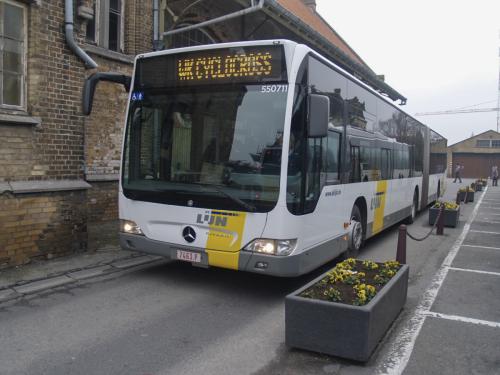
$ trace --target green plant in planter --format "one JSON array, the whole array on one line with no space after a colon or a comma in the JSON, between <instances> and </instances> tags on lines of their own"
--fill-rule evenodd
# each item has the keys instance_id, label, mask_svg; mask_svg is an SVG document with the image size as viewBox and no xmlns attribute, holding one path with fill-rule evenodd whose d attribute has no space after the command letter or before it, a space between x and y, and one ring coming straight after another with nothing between
<instances>
[{"instance_id":1,"label":"green plant in planter","mask_svg":"<svg viewBox=\"0 0 500 375\"><path fill-rule=\"evenodd\" d=\"M324 291L324 297L325 295L328 299L329 300L334 302L338 302L342 301L341 295L340 291L332 287L330 287Z\"/></svg>"},{"instance_id":2,"label":"green plant in planter","mask_svg":"<svg viewBox=\"0 0 500 375\"><path fill-rule=\"evenodd\" d=\"M356 298L353 304L357 306L361 306L364 305L370 301L376 294L376 289L374 286L366 284L358 284L360 285L355 285L353 288L356 293Z\"/></svg>"},{"instance_id":3,"label":"green plant in planter","mask_svg":"<svg viewBox=\"0 0 500 375\"><path fill-rule=\"evenodd\" d=\"M454 202L447 202L438 201L431 207L436 208L440 208L443 204L445 210L456 210L460 207Z\"/></svg>"},{"instance_id":4,"label":"green plant in planter","mask_svg":"<svg viewBox=\"0 0 500 375\"><path fill-rule=\"evenodd\" d=\"M369 260L366 260L362 262L364 268L368 270L374 270L379 268L378 264L374 262Z\"/></svg>"},{"instance_id":5,"label":"green plant in planter","mask_svg":"<svg viewBox=\"0 0 500 375\"><path fill-rule=\"evenodd\" d=\"M384 263L378 263L368 260L361 261L351 258L339 263L314 285L300 294L303 297L343 303L359 306L362 306L369 302L377 293L397 272L401 267L400 263L396 261L388 261Z\"/></svg>"}]
</instances>

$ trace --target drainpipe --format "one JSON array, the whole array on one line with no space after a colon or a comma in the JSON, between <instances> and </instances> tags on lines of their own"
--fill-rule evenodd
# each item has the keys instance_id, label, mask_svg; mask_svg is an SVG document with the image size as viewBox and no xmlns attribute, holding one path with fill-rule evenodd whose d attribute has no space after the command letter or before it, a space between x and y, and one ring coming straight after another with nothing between
<instances>
[{"instance_id":1,"label":"drainpipe","mask_svg":"<svg viewBox=\"0 0 500 375\"><path fill-rule=\"evenodd\" d=\"M73 0L65 0L65 33L66 41L70 49L84 62L87 69L93 69L98 67L97 63L87 54L82 50L80 46L75 42L74 37L74 32L73 9Z\"/></svg>"},{"instance_id":2,"label":"drainpipe","mask_svg":"<svg viewBox=\"0 0 500 375\"><path fill-rule=\"evenodd\" d=\"M242 16L261 10L264 6L265 0L259 0L259 4L255 4L255 0L251 0L252 5L250 7L216 18L203 22L172 30L162 33L163 36L167 36L195 29L203 28L206 26L211 25L217 23L223 22L230 19Z\"/></svg>"},{"instance_id":3,"label":"drainpipe","mask_svg":"<svg viewBox=\"0 0 500 375\"><path fill-rule=\"evenodd\" d=\"M153 49L156 51L160 50L159 31L159 0L153 0Z\"/></svg>"}]
</instances>

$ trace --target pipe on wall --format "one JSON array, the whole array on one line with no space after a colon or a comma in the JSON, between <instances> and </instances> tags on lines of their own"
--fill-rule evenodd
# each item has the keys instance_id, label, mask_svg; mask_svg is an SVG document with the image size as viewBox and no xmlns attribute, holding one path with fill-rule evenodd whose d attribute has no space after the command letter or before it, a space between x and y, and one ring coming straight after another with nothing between
<instances>
[{"instance_id":1,"label":"pipe on wall","mask_svg":"<svg viewBox=\"0 0 500 375\"><path fill-rule=\"evenodd\" d=\"M159 46L160 43L159 38L159 0L153 0L153 49L156 51L160 49Z\"/></svg>"},{"instance_id":2,"label":"pipe on wall","mask_svg":"<svg viewBox=\"0 0 500 375\"><path fill-rule=\"evenodd\" d=\"M65 33L66 41L70 49L84 62L87 69L93 69L98 67L98 65L76 42L74 38L74 31L73 0L65 0Z\"/></svg>"},{"instance_id":3,"label":"pipe on wall","mask_svg":"<svg viewBox=\"0 0 500 375\"><path fill-rule=\"evenodd\" d=\"M202 28L209 25L226 21L227 20L246 15L263 9L265 0L259 0L259 4L254 4L254 0L252 0L252 5L249 7L239 11L235 12L216 18L207 21L184 27L167 31L162 33L163 36L167 36L187 31Z\"/></svg>"}]
</instances>

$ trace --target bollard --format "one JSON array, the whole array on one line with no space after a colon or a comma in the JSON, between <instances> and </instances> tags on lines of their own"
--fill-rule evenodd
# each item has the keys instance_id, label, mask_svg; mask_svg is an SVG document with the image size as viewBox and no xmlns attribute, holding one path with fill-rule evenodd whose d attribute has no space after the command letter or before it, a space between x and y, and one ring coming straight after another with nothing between
<instances>
[{"instance_id":1,"label":"bollard","mask_svg":"<svg viewBox=\"0 0 500 375\"><path fill-rule=\"evenodd\" d=\"M399 228L399 233L398 237L397 250L396 259L399 263L404 264L406 263L406 243L407 229L406 225L401 225Z\"/></svg>"},{"instance_id":2,"label":"bollard","mask_svg":"<svg viewBox=\"0 0 500 375\"><path fill-rule=\"evenodd\" d=\"M464 203L467 204L468 202L468 188L465 192Z\"/></svg>"},{"instance_id":3,"label":"bollard","mask_svg":"<svg viewBox=\"0 0 500 375\"><path fill-rule=\"evenodd\" d=\"M444 214L445 216L444 210L444 206L443 203L440 207L439 216L437 224L437 235L443 235L444 233Z\"/></svg>"},{"instance_id":4,"label":"bollard","mask_svg":"<svg viewBox=\"0 0 500 375\"><path fill-rule=\"evenodd\" d=\"M456 204L459 205L460 205L461 201L460 200L460 192L457 192L456 200Z\"/></svg>"}]
</instances>

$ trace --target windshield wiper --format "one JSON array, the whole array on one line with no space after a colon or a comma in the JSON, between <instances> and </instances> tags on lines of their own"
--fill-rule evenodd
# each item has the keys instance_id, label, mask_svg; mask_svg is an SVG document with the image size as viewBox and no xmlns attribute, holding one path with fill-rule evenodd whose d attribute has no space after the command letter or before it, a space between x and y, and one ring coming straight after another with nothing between
<instances>
[{"instance_id":1,"label":"windshield wiper","mask_svg":"<svg viewBox=\"0 0 500 375\"><path fill-rule=\"evenodd\" d=\"M246 202L245 202L237 197L236 197L213 185L206 184L200 183L191 183L200 187L206 192L210 192L214 191L228 198L232 201L238 204L247 210L251 212L255 212L257 207L253 205Z\"/></svg>"}]
</instances>

